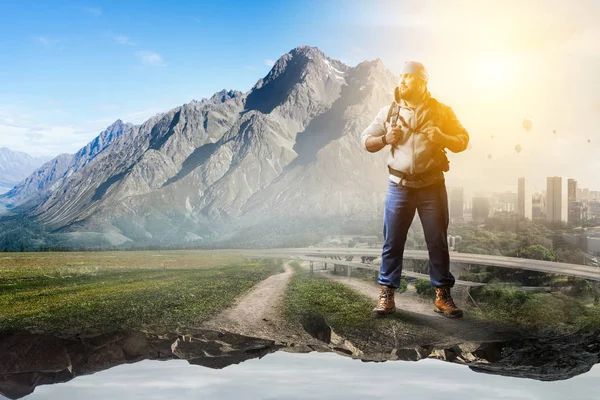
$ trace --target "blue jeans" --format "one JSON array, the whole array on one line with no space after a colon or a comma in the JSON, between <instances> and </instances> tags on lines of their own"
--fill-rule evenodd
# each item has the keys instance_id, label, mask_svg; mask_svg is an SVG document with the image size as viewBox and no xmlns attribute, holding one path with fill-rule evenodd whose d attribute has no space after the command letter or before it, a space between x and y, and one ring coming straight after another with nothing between
<instances>
[{"instance_id":1,"label":"blue jeans","mask_svg":"<svg viewBox=\"0 0 600 400\"><path fill-rule=\"evenodd\" d=\"M429 254L429 262L430 280L433 286L438 287L446 286L450 287L454 286L455 280L449 269L449 253L447 239L447 232L449 221L448 202L445 181L442 180L431 185L420 188L399 187L390 180L385 201L383 235L384 233L384 244L382 252L382 259L378 283L394 288L399 288L403 263L403 254L408 231L414 218L415 210L419 213Z\"/></svg>"}]
</instances>

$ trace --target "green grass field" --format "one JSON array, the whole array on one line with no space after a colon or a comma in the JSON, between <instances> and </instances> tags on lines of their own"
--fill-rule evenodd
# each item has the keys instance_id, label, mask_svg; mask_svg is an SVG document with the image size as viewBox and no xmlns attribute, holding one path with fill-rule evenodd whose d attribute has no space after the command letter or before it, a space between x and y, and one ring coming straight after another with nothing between
<instances>
[{"instance_id":1,"label":"green grass field","mask_svg":"<svg viewBox=\"0 0 600 400\"><path fill-rule=\"evenodd\" d=\"M479 304L480 308L472 308L470 312L474 317L486 320L491 320L514 326L532 329L562 329L567 330L590 329L595 330L600 329L600 307L589 303L585 298L572 297L561 293L533 293L520 290L516 287L503 284L492 284L484 287L471 289L474 300Z\"/></svg>"},{"instance_id":2,"label":"green grass field","mask_svg":"<svg viewBox=\"0 0 600 400\"><path fill-rule=\"evenodd\" d=\"M39 253L0 253L0 332L30 331L63 334L94 334L118 330L142 329L157 333L196 327L212 316L233 305L238 297L269 276L282 270L281 263L274 260L250 261L241 256L229 254L225 251L133 251L127 252ZM470 307L467 311L477 318L530 328L581 327L600 328L600 307L582 303L561 294L533 294L493 285L472 293L481 308ZM294 261L295 273L287 289L284 306L286 319L297 322L308 316L321 315L338 331L368 330L385 323L371 319L370 315L374 302L339 283L311 276Z\"/></svg>"},{"instance_id":3,"label":"green grass field","mask_svg":"<svg viewBox=\"0 0 600 400\"><path fill-rule=\"evenodd\" d=\"M463 307L467 313L477 319L511 328L542 330L546 329L571 331L580 329L595 330L600 329L600 307L588 304L581 299L570 297L560 293L532 293L497 284L470 290L480 308L469 305ZM305 271L297 267L297 272L289 285L286 308L286 315L289 320L298 320L309 315L322 315L332 327L341 331L355 331L384 325L381 320L373 319L368 316L375 303L339 283L316 277L312 277ZM418 279L415 285L418 294L431 301L436 295L429 281Z\"/></svg>"},{"instance_id":4,"label":"green grass field","mask_svg":"<svg viewBox=\"0 0 600 400\"><path fill-rule=\"evenodd\" d=\"M95 333L126 329L144 329L157 332L172 331L178 327L196 326L225 307L231 306L236 298L270 275L280 271L282 267L274 261L250 262L240 257L214 251L150 251L146 252L24 253L0 253L0 332L28 330L66 334L81 333Z\"/></svg>"},{"instance_id":5,"label":"green grass field","mask_svg":"<svg viewBox=\"0 0 600 400\"><path fill-rule=\"evenodd\" d=\"M341 332L365 330L371 329L373 325L378 323L371 316L374 302L342 284L323 278L311 276L292 261L291 265L295 268L295 273L291 280L286 293L285 314L287 320L291 322L299 322L303 319L315 315L323 316L332 327Z\"/></svg>"}]
</instances>

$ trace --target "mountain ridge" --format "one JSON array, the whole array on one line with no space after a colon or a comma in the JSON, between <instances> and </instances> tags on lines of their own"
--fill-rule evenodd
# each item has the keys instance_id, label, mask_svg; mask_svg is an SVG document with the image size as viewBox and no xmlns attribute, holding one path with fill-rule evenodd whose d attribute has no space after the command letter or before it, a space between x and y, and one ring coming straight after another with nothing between
<instances>
[{"instance_id":1,"label":"mountain ridge","mask_svg":"<svg viewBox=\"0 0 600 400\"><path fill-rule=\"evenodd\" d=\"M271 217L312 219L320 215L346 219L359 212L371 212L373 199L380 197L386 186L371 179L384 170L384 156L363 151L358 136L380 107L389 103L396 78L379 59L351 67L328 57L316 47L301 46L283 55L264 78L260 79L248 93L224 89L201 101L194 100L157 115L140 125L130 126L118 120L77 153L82 155L79 163L53 160L56 172L36 196L29 192L18 200L33 199L24 214L41 222L53 233L70 236L98 233L120 237L123 243L185 243L191 241L216 242L251 226L273 222ZM327 193L334 193L337 204L329 201Z\"/></svg>"}]
</instances>

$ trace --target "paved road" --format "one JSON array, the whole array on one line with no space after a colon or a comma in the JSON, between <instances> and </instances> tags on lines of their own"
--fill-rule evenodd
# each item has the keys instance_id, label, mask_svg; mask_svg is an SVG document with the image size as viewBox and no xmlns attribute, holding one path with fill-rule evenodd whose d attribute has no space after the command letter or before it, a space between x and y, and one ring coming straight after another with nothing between
<instances>
[{"instance_id":1,"label":"paved road","mask_svg":"<svg viewBox=\"0 0 600 400\"><path fill-rule=\"evenodd\" d=\"M565 263L499 256L450 252L450 261L491 266L537 271L600 281L600 268L596 267ZM280 257L299 256L305 256L323 258L334 256L343 256L347 255L379 257L382 249L356 248L278 248L260 250L256 249L248 250L234 250L234 252L256 256L275 256ZM405 250L404 259L429 259L428 252L420 250ZM340 260L336 260L336 264L341 264Z\"/></svg>"}]
</instances>

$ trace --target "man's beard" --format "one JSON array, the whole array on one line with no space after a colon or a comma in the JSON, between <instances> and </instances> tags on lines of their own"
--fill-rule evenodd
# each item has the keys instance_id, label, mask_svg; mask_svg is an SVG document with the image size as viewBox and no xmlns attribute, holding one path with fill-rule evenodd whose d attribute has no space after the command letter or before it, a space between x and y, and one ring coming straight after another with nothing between
<instances>
[{"instance_id":1,"label":"man's beard","mask_svg":"<svg viewBox=\"0 0 600 400\"><path fill-rule=\"evenodd\" d=\"M421 92L418 88L414 87L409 89L402 90L401 86L399 91L400 95L400 98L406 101L415 101L419 100L422 94Z\"/></svg>"}]
</instances>

